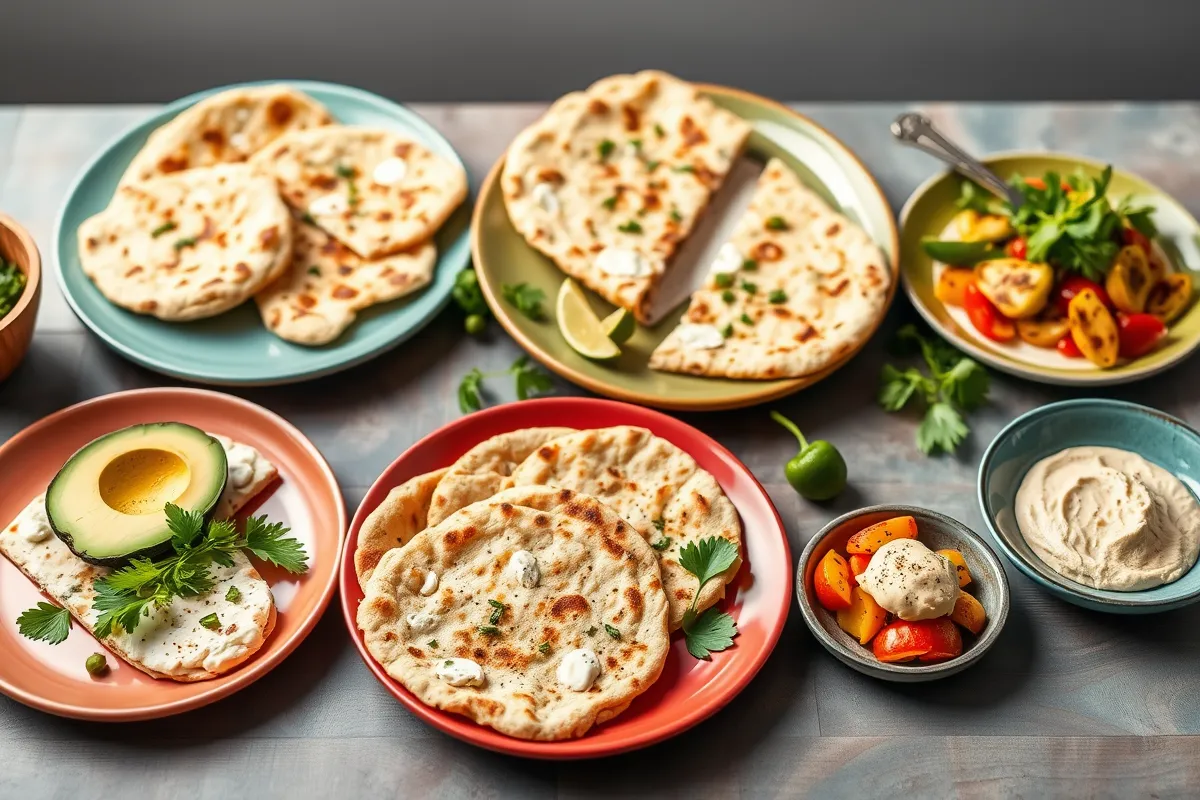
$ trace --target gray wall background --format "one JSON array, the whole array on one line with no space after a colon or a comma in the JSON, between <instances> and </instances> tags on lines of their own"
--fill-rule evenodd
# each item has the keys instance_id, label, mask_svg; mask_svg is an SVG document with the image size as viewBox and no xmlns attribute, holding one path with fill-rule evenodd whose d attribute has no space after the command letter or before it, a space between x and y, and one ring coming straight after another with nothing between
<instances>
[{"instance_id":1,"label":"gray wall background","mask_svg":"<svg viewBox=\"0 0 1200 800\"><path fill-rule=\"evenodd\" d=\"M264 78L316 78L358 85L404 101L546 100L607 74L655 66L694 80L726 83L788 100L957 99L1193 99L1200 95L1200 0L725 0L235 0L0 0L0 102L124 102L163 101L218 84Z\"/></svg>"}]
</instances>

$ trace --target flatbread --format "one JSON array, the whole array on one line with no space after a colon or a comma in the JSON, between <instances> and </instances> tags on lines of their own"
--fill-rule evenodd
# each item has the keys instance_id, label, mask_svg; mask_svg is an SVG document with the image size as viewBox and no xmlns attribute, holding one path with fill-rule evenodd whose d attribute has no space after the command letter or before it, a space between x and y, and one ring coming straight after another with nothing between
<instances>
[{"instance_id":1,"label":"flatbread","mask_svg":"<svg viewBox=\"0 0 1200 800\"><path fill-rule=\"evenodd\" d=\"M544 428L527 428L496 435L470 449L451 466L433 493L428 516L430 525L436 525L456 511L470 504L487 498L512 485L510 477L514 469L539 447L549 441L575 431L567 427L548 427Z\"/></svg>"},{"instance_id":2,"label":"flatbread","mask_svg":"<svg viewBox=\"0 0 1200 800\"><path fill-rule=\"evenodd\" d=\"M409 250L374 259L364 259L314 225L301 222L294 227L294 245L291 267L254 296L265 326L283 339L305 345L321 345L333 341L355 321L358 312L371 306L400 298L426 286L432 278L437 258L436 247L431 240L418 244Z\"/></svg>"},{"instance_id":3,"label":"flatbread","mask_svg":"<svg viewBox=\"0 0 1200 800\"><path fill-rule=\"evenodd\" d=\"M435 488L448 470L442 469L417 476L392 489L381 504L368 515L360 529L354 555L356 574L361 587L366 590L367 583L382 558L388 551L404 545L415 535L426 528L431 497Z\"/></svg>"},{"instance_id":4,"label":"flatbread","mask_svg":"<svg viewBox=\"0 0 1200 800\"><path fill-rule=\"evenodd\" d=\"M766 379L803 376L818 372L847 358L871 335L885 312L892 277L884 254L862 228L828 206L781 161L772 158L760 178L754 196L726 248L733 248L716 261L733 269L730 287L721 287L714 272L694 295L679 327L672 331L653 353L648 365L657 370L727 378ZM739 267L746 258L754 261L757 267L751 272ZM782 302L771 302L771 293L778 290L787 298ZM744 282L755 285L751 294Z\"/></svg>"},{"instance_id":5,"label":"flatbread","mask_svg":"<svg viewBox=\"0 0 1200 800\"><path fill-rule=\"evenodd\" d=\"M276 85L228 90L203 99L153 132L142 149L133 159L120 181L122 186L189 169L245 160L286 132L329 124L334 121L328 110L313 98L286 85Z\"/></svg>"},{"instance_id":6,"label":"flatbread","mask_svg":"<svg viewBox=\"0 0 1200 800\"><path fill-rule=\"evenodd\" d=\"M215 316L240 304L287 270L292 255L292 220L271 179L247 165L231 164L183 172L119 188L107 209L85 221L78 229L79 256L82 269L107 299L121 307L169 321L183 321Z\"/></svg>"},{"instance_id":7,"label":"flatbread","mask_svg":"<svg viewBox=\"0 0 1200 800\"><path fill-rule=\"evenodd\" d=\"M236 553L230 566L213 565L214 589L202 597L174 598L166 608L155 608L132 634L118 631L100 641L133 667L153 677L184 682L207 680L232 670L259 651L274 628L277 614L269 586L243 554ZM0 551L46 594L69 611L74 619L91 633L99 615L92 607L96 581L113 571L81 560L48 528L44 493L33 500L11 524L0 530ZM231 476L217 506L219 514L228 511L230 516L247 505L277 474L276 468L255 449L222 437L215 437L225 447L230 464L247 464L250 479ZM199 625L199 619L213 612L225 623L219 631L211 631ZM226 593L235 586L241 595L237 603L227 600Z\"/></svg>"},{"instance_id":8,"label":"flatbread","mask_svg":"<svg viewBox=\"0 0 1200 800\"><path fill-rule=\"evenodd\" d=\"M561 487L594 496L620 514L651 544L664 543L655 551L661 563L662 577L669 603L669 630L678 630L695 593L697 580L678 563L679 552L685 544L714 536L730 540L741 550L742 528L737 511L714 478L677 446L643 428L623 426L575 432L542 445L514 470L511 479L513 486L544 485ZM706 584L696 603L698 612L718 602L741 566L740 557L721 578Z\"/></svg>"},{"instance_id":9,"label":"flatbread","mask_svg":"<svg viewBox=\"0 0 1200 800\"><path fill-rule=\"evenodd\" d=\"M501 182L506 207L514 226L532 246L548 256L565 272L611 302L632 312L641 322L647 322L652 296L680 242L686 238L738 155L751 129L745 121L718 107L693 86L659 71L605 77L585 91L567 94L514 140L507 153Z\"/></svg>"},{"instance_id":10,"label":"flatbread","mask_svg":"<svg viewBox=\"0 0 1200 800\"><path fill-rule=\"evenodd\" d=\"M525 739L552 740L576 737L621 713L660 676L669 648L666 601L654 551L613 511L595 499L548 486L509 489L488 500L468 506L384 556L369 583L357 617L369 653L394 677L426 705L457 713L509 735ZM593 650L602 669L589 690L576 691L563 685L555 676L561 660L577 647ZM451 658L471 659L483 668L481 686L452 686L435 672ZM509 572L510 560L522 549L536 557L540 577L532 587L514 581ZM505 605L492 636L478 629L491 621L491 599ZM408 615L422 612L435 615L425 627L409 625ZM437 588L427 596L420 594L430 571L437 575Z\"/></svg>"},{"instance_id":11,"label":"flatbread","mask_svg":"<svg viewBox=\"0 0 1200 800\"><path fill-rule=\"evenodd\" d=\"M437 155L419 143L391 131L365 127L331 126L288 134L254 156L251 162L276 178L283 198L299 212L309 214L320 227L364 258L375 258L405 250L430 238L467 196L467 177L461 166Z\"/></svg>"}]
</instances>

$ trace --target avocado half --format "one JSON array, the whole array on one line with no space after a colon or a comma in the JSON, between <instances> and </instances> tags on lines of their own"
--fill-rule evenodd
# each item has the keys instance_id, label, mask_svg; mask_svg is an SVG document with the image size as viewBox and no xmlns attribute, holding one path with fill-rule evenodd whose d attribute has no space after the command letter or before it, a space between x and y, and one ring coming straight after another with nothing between
<instances>
[{"instance_id":1,"label":"avocado half","mask_svg":"<svg viewBox=\"0 0 1200 800\"><path fill-rule=\"evenodd\" d=\"M49 485L46 496L46 511L53 532L81 559L102 566L122 566L135 557L154 557L170 547L171 534L164 509L169 502L209 518L223 493L228 475L227 456L221 444L198 428L177 422L134 425L105 435L84 446L66 462Z\"/></svg>"}]
</instances>

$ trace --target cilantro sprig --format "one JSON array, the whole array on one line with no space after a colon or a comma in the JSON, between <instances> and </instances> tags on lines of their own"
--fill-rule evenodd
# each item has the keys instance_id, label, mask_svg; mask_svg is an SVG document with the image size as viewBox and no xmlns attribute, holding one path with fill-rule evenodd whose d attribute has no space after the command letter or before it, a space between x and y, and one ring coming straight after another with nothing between
<instances>
[{"instance_id":1,"label":"cilantro sprig","mask_svg":"<svg viewBox=\"0 0 1200 800\"><path fill-rule=\"evenodd\" d=\"M546 299L545 291L523 282L516 284L503 284L502 289L502 295L505 300L512 305L525 316L534 321L543 321L547 318L541 303Z\"/></svg>"},{"instance_id":2,"label":"cilantro sprig","mask_svg":"<svg viewBox=\"0 0 1200 800\"><path fill-rule=\"evenodd\" d=\"M699 581L691 605L684 615L682 627L689 652L698 659L709 660L712 652L719 652L731 647L738 630L735 622L730 615L711 607L698 615L696 609L698 599L705 585L725 573L738 558L738 547L727 539L713 536L686 545L679 550L679 564Z\"/></svg>"},{"instance_id":3,"label":"cilantro sprig","mask_svg":"<svg viewBox=\"0 0 1200 800\"><path fill-rule=\"evenodd\" d=\"M980 365L938 338L925 336L909 323L897 331L897 343L903 348L919 350L928 369L928 375L916 367L901 368L891 364L884 365L877 401L887 411L894 412L902 409L915 399L923 400L928 408L916 434L917 446L927 455L939 450L952 454L970 432L962 414L978 409L987 401L990 381L989 373Z\"/></svg>"},{"instance_id":4,"label":"cilantro sprig","mask_svg":"<svg viewBox=\"0 0 1200 800\"><path fill-rule=\"evenodd\" d=\"M211 573L211 565L232 566L234 552L243 551L292 573L301 573L307 570L308 555L299 540L284 536L290 530L279 523L269 523L265 516L248 518L240 534L233 522L223 520L205 521L200 513L183 509L168 503L165 508L174 554L156 561L144 558L133 559L130 564L96 581L93 609L100 612L94 631L98 638L108 637L116 628L131 633L154 606L165 607L175 597L190 597L207 594L217 582Z\"/></svg>"},{"instance_id":5,"label":"cilantro sprig","mask_svg":"<svg viewBox=\"0 0 1200 800\"><path fill-rule=\"evenodd\" d=\"M8 262L0 255L0 318L4 317L15 307L25 288L27 281L25 274L18 267L15 262Z\"/></svg>"},{"instance_id":6,"label":"cilantro sprig","mask_svg":"<svg viewBox=\"0 0 1200 800\"><path fill-rule=\"evenodd\" d=\"M19 633L27 638L37 641L44 641L50 644L59 644L67 639L70 631L70 613L66 608L53 605L46 602L39 602L36 606L25 611L18 616L17 621Z\"/></svg>"},{"instance_id":7,"label":"cilantro sprig","mask_svg":"<svg viewBox=\"0 0 1200 800\"><path fill-rule=\"evenodd\" d=\"M520 356L507 370L492 372L484 372L477 368L472 368L463 378L458 386L457 395L460 410L464 415L482 409L485 392L484 382L486 379L508 375L514 378L516 396L520 400L547 393L553 389L553 383L549 375L532 364L528 356Z\"/></svg>"}]
</instances>

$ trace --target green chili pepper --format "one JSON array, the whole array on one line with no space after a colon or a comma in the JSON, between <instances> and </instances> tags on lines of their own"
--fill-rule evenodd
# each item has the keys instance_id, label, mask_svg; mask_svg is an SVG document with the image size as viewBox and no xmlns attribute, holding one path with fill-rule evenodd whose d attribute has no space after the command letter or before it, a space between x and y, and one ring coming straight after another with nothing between
<instances>
[{"instance_id":1,"label":"green chili pepper","mask_svg":"<svg viewBox=\"0 0 1200 800\"><path fill-rule=\"evenodd\" d=\"M830 442L823 440L808 442L795 424L777 411L771 411L771 417L791 432L798 440L800 448L796 456L788 461L784 470L786 479L799 494L809 500L829 500L836 496L845 488L847 480L847 467L842 455Z\"/></svg>"},{"instance_id":2,"label":"green chili pepper","mask_svg":"<svg viewBox=\"0 0 1200 800\"><path fill-rule=\"evenodd\" d=\"M925 238L921 242L924 252L935 260L954 266L972 266L981 262L1005 257L1004 251L995 247L993 242L966 242Z\"/></svg>"}]
</instances>

